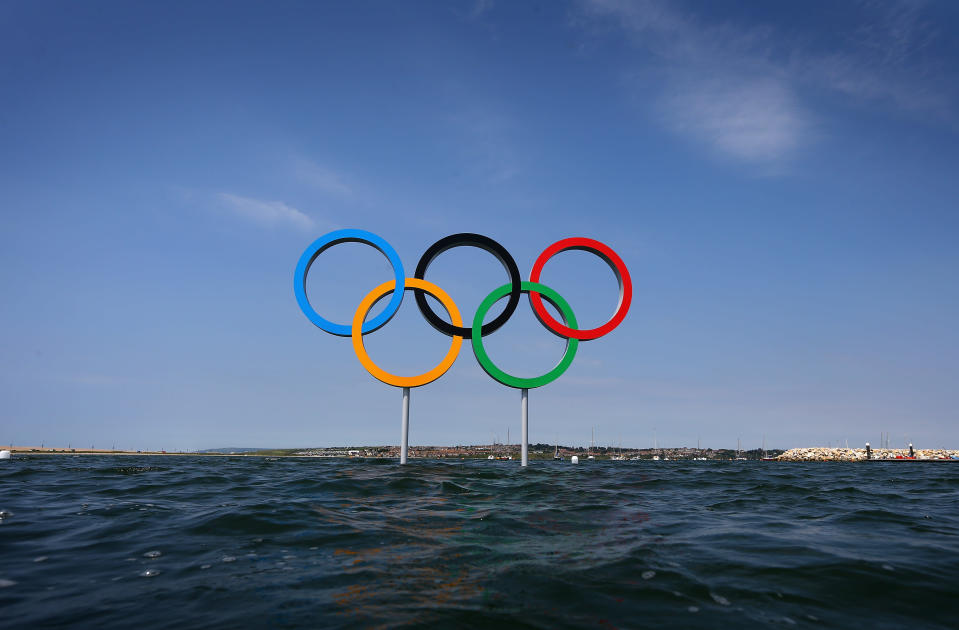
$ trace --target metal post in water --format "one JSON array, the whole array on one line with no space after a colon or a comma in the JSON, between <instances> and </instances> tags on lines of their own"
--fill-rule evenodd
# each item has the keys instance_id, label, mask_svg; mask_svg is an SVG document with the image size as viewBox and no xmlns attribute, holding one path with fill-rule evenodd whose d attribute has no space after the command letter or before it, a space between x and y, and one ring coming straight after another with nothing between
<instances>
[{"instance_id":1,"label":"metal post in water","mask_svg":"<svg viewBox=\"0 0 959 630\"><path fill-rule=\"evenodd\" d=\"M866 458L867 460L871 459L871 448L869 443L867 442L865 446L866 446Z\"/></svg>"},{"instance_id":2,"label":"metal post in water","mask_svg":"<svg viewBox=\"0 0 959 630\"><path fill-rule=\"evenodd\" d=\"M401 441L400 464L406 464L408 456L409 416L409 411L410 387L403 387L402 400L402 418Z\"/></svg>"},{"instance_id":3,"label":"metal post in water","mask_svg":"<svg viewBox=\"0 0 959 630\"><path fill-rule=\"evenodd\" d=\"M521 404L522 426L522 435L521 466L525 468L528 464L528 389L524 388L521 391Z\"/></svg>"}]
</instances>

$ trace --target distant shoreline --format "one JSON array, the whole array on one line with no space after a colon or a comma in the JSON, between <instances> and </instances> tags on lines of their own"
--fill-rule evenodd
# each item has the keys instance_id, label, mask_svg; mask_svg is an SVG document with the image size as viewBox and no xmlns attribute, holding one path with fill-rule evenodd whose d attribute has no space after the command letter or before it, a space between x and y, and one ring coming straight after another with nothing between
<instances>
[{"instance_id":1,"label":"distant shoreline","mask_svg":"<svg viewBox=\"0 0 959 630\"><path fill-rule=\"evenodd\" d=\"M17 455L116 455L135 456L158 455L240 457L357 458L394 459L399 457L399 445L377 445L373 446L343 446L276 449L230 448L209 449L202 451L141 451L66 447L0 446L0 449L8 449ZM738 451L731 449L702 449L689 447L669 448L636 448L559 446L538 443L530 444L528 456L531 461L561 459L569 460L573 455L583 460L589 459L604 460L728 460L741 459L760 460L768 454L774 456L784 452L780 449ZM410 447L409 457L419 459L494 459L499 460L520 459L520 444L481 444L452 446L424 445Z\"/></svg>"},{"instance_id":2,"label":"distant shoreline","mask_svg":"<svg viewBox=\"0 0 959 630\"><path fill-rule=\"evenodd\" d=\"M689 448L651 449L595 450L592 455L596 460L615 461L637 460L648 461L687 461L696 460L719 461L816 462L915 461L940 462L959 462L959 450L945 449L892 449L862 449L819 447L806 447L786 450L770 449L769 456L761 456L757 449L741 453L728 449L693 449ZM70 455L236 457L326 459L398 459L398 447L390 445L371 447L342 447L250 450L223 452L219 450L201 451L144 451L18 446L0 446L0 450L10 450L12 455ZM519 460L519 445L474 445L467 447L428 446L411 447L410 459L458 460L473 459ZM586 459L587 450L580 448L560 447L557 452L560 460L568 460L575 454L582 460ZM552 461L554 451L538 448L534 451L531 446L529 457L530 461Z\"/></svg>"},{"instance_id":3,"label":"distant shoreline","mask_svg":"<svg viewBox=\"0 0 959 630\"><path fill-rule=\"evenodd\" d=\"M304 455L279 455L256 451L239 453L195 452L131 451L88 449L65 450L55 449L33 450L29 449L25 450L14 447L4 446L0 450L10 450L12 455L21 455L42 456L49 455L60 456L79 455L94 456L165 456L196 457L276 457L299 458L317 458L316 456Z\"/></svg>"}]
</instances>

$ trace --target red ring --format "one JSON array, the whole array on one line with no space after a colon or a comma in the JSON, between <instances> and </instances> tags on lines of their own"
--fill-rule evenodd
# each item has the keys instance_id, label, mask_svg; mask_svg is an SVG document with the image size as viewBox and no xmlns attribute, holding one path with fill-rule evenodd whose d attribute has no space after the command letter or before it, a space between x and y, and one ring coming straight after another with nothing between
<instances>
[{"instance_id":1,"label":"red ring","mask_svg":"<svg viewBox=\"0 0 959 630\"><path fill-rule=\"evenodd\" d=\"M552 256L567 250L580 250L595 254L606 262L614 272L620 287L619 303L613 316L603 325L593 329L581 330L569 328L552 317L546 309L539 294L530 290L528 295L534 312L541 323L558 335L583 341L595 339L608 333L621 323L629 309L632 296L632 286L629 272L620 257L611 248L600 242L589 238L574 237L558 241L544 250L534 263L529 278L531 282L540 282L540 275L545 264Z\"/></svg>"}]
</instances>

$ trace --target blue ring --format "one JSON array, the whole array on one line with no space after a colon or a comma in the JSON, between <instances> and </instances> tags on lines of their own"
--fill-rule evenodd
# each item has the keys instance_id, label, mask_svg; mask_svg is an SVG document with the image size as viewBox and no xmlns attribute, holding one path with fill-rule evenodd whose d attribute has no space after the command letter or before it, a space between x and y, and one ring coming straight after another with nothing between
<instances>
[{"instance_id":1,"label":"blue ring","mask_svg":"<svg viewBox=\"0 0 959 630\"><path fill-rule=\"evenodd\" d=\"M364 323L361 329L362 334L373 332L387 323L399 309L405 292L405 273L399 255L389 243L379 236L367 231L355 229L344 229L331 232L317 239L304 251L297 263L294 280L294 292L299 307L309 320L318 327L331 334L346 337L351 337L351 325L333 323L319 315L310 304L306 291L306 278L312 263L325 250L335 245L346 242L358 242L370 245L380 251L389 261L393 269L396 283L391 300L386 307L376 318Z\"/></svg>"}]
</instances>

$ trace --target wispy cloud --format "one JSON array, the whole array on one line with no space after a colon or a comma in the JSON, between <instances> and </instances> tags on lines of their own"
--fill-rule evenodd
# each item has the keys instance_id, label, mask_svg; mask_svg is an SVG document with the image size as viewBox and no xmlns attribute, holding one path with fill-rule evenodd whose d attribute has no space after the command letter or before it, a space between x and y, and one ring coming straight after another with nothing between
<instances>
[{"instance_id":1,"label":"wispy cloud","mask_svg":"<svg viewBox=\"0 0 959 630\"><path fill-rule=\"evenodd\" d=\"M799 79L811 84L819 84L860 101L886 102L901 110L926 115L955 124L955 68L945 67L935 49L941 35L939 28L924 13L925 1L904 0L899 2L865 3L864 19L842 41L842 48L818 53L794 54L792 67Z\"/></svg>"},{"instance_id":2,"label":"wispy cloud","mask_svg":"<svg viewBox=\"0 0 959 630\"><path fill-rule=\"evenodd\" d=\"M459 148L473 175L496 183L508 181L520 173L520 163L512 137L512 120L491 106L484 107L474 105L463 109L451 116L451 122L461 139Z\"/></svg>"},{"instance_id":3,"label":"wispy cloud","mask_svg":"<svg viewBox=\"0 0 959 630\"><path fill-rule=\"evenodd\" d=\"M662 83L655 98L661 118L669 128L719 153L745 162L766 164L784 160L801 149L811 136L816 120L808 93L817 90L838 93L862 103L884 101L902 111L927 113L948 121L954 119L951 94L942 84L953 85L957 82L934 80L951 72L936 66L935 55L925 54L938 35L933 25L922 17L923 2L864 3L850 9L858 22L845 36L832 37L824 43L816 34L783 33L766 24L706 20L678 9L676 4L649 0L583 0L588 18L610 22L626 33L650 57L641 68Z\"/></svg>"},{"instance_id":4,"label":"wispy cloud","mask_svg":"<svg viewBox=\"0 0 959 630\"><path fill-rule=\"evenodd\" d=\"M757 78L742 78L735 81L727 79L723 80L693 79L676 82L666 90L660 102L663 117L672 128L709 145L721 153L744 161L757 162L775 161L792 153L798 148L808 124L806 114L791 91L780 81Z\"/></svg>"},{"instance_id":5,"label":"wispy cloud","mask_svg":"<svg viewBox=\"0 0 959 630\"><path fill-rule=\"evenodd\" d=\"M330 195L346 199L354 197L354 188L349 184L346 176L326 166L304 158L297 158L294 163L294 171L297 178L310 186Z\"/></svg>"},{"instance_id":6,"label":"wispy cloud","mask_svg":"<svg viewBox=\"0 0 959 630\"><path fill-rule=\"evenodd\" d=\"M736 29L726 24L708 26L674 10L673 6L651 1L589 0L587 6L593 14L613 19L653 56L657 74L663 84L657 99L659 115L668 128L723 155L747 162L769 162L786 158L800 147L805 131L810 125L810 116L799 103L791 86L768 62L751 53L764 44L768 34L760 29L750 31Z\"/></svg>"},{"instance_id":7,"label":"wispy cloud","mask_svg":"<svg viewBox=\"0 0 959 630\"><path fill-rule=\"evenodd\" d=\"M474 0L473 4L468 13L468 17L471 19L476 19L491 9L493 5L493 0Z\"/></svg>"},{"instance_id":8,"label":"wispy cloud","mask_svg":"<svg viewBox=\"0 0 959 630\"><path fill-rule=\"evenodd\" d=\"M306 230L312 228L315 224L314 220L299 210L280 201L267 201L222 192L217 194L217 197L227 209L237 215L261 224L271 226L286 225Z\"/></svg>"},{"instance_id":9,"label":"wispy cloud","mask_svg":"<svg viewBox=\"0 0 959 630\"><path fill-rule=\"evenodd\" d=\"M71 374L63 375L60 380L77 385L93 387L107 387L120 385L130 382L129 378L110 375L90 373L82 373L78 374Z\"/></svg>"}]
</instances>

